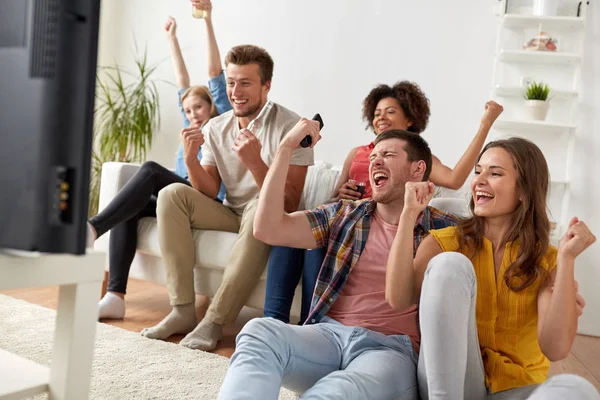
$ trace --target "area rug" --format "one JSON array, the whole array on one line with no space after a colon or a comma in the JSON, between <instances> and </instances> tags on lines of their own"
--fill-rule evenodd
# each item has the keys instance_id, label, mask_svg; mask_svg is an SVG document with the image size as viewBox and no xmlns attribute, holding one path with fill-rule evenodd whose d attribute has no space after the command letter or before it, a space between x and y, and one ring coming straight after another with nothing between
<instances>
[{"instance_id":1,"label":"area rug","mask_svg":"<svg viewBox=\"0 0 600 400\"><path fill-rule=\"evenodd\" d=\"M145 338L138 334L98 322L91 385L89 398L96 400L167 399L216 399L219 389L228 367L228 359L215 354L191 350L175 344ZM56 311L0 294L0 348L44 365L50 365ZM283 389L279 399L297 399L296 395ZM46 399L48 395L42 395L32 398L36 400Z\"/></svg>"}]
</instances>

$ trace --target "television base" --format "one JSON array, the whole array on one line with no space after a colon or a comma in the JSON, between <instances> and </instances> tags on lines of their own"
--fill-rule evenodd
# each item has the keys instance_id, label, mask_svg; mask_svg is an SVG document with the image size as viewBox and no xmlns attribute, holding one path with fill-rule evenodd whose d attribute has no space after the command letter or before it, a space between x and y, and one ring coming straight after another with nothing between
<instances>
[{"instance_id":1,"label":"television base","mask_svg":"<svg viewBox=\"0 0 600 400\"><path fill-rule=\"evenodd\" d=\"M66 254L46 254L0 250L0 290L47 286L59 286L59 299L57 308L55 332L51 364L49 368L12 354L4 350L0 350L0 400L19 399L48 391L50 400L88 399L97 320L98 316L98 306L104 274L105 254L98 252L90 252L82 256Z\"/></svg>"}]
</instances>

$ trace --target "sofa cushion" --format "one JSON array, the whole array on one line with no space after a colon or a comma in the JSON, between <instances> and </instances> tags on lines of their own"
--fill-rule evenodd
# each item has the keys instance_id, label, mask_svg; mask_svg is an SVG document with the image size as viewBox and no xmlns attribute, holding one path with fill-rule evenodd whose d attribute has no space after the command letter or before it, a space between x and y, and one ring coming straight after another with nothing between
<instances>
[{"instance_id":1,"label":"sofa cushion","mask_svg":"<svg viewBox=\"0 0 600 400\"><path fill-rule=\"evenodd\" d=\"M319 160L315 165L308 168L306 179L299 207L300 210L313 209L318 206L326 203L333 198L336 186L341 174L339 167L334 167L330 164Z\"/></svg>"}]
</instances>

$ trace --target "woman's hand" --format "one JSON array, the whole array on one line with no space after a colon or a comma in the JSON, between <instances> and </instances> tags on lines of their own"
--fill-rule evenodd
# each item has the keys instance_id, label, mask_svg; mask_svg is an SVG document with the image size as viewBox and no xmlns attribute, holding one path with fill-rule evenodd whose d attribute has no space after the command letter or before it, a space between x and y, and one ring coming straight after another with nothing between
<instances>
[{"instance_id":1,"label":"woman's hand","mask_svg":"<svg viewBox=\"0 0 600 400\"><path fill-rule=\"evenodd\" d=\"M569 260L573 260L597 240L596 238L591 232L585 223L574 216L569 224L569 227L567 231L560 241L558 247L558 257L561 258L565 257Z\"/></svg>"},{"instance_id":2,"label":"woman's hand","mask_svg":"<svg viewBox=\"0 0 600 400\"><path fill-rule=\"evenodd\" d=\"M164 29L166 33L168 39L172 39L176 38L176 30L177 26L176 21L172 16L169 16L164 26Z\"/></svg>"},{"instance_id":3,"label":"woman's hand","mask_svg":"<svg viewBox=\"0 0 600 400\"><path fill-rule=\"evenodd\" d=\"M200 148L203 143L204 145L204 136L199 128L186 128L181 131L181 135L183 144L184 155L184 159L186 163L190 161L196 160Z\"/></svg>"},{"instance_id":4,"label":"woman's hand","mask_svg":"<svg viewBox=\"0 0 600 400\"><path fill-rule=\"evenodd\" d=\"M344 199L351 200L359 200L363 197L361 193L357 191L358 187L349 180L340 187L338 196L338 200Z\"/></svg>"}]
</instances>

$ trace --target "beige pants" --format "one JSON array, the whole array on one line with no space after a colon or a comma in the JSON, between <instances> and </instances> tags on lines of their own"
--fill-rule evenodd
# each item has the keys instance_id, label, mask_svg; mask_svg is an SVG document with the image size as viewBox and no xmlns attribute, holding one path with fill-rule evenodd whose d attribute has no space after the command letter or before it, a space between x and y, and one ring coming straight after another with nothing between
<instances>
[{"instance_id":1,"label":"beige pants","mask_svg":"<svg viewBox=\"0 0 600 400\"><path fill-rule=\"evenodd\" d=\"M258 200L250 201L241 217L227 207L184 184L176 183L166 187L159 192L157 208L158 231L161 250L166 266L166 276L171 305L179 305L193 303L195 299L194 282L195 246L190 229L217 230L240 233L230 254L221 284L204 317L217 324L224 324L234 321L248 298L254 289L267 263L270 251L270 246L254 238L253 231L253 223Z\"/></svg>"}]
</instances>

